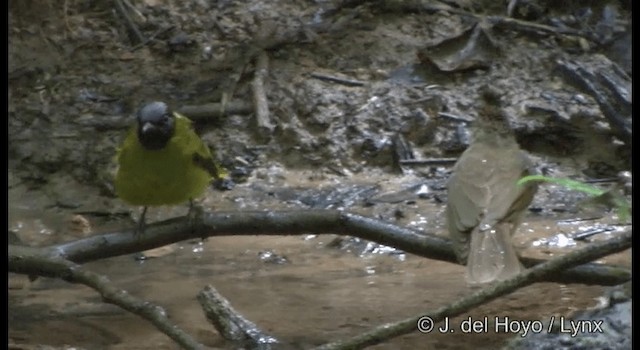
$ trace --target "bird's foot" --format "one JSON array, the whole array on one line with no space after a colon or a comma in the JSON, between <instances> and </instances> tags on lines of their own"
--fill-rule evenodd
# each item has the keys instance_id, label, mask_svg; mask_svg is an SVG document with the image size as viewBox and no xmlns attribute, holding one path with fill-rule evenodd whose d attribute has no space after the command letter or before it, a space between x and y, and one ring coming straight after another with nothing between
<instances>
[{"instance_id":1,"label":"bird's foot","mask_svg":"<svg viewBox=\"0 0 640 350\"><path fill-rule=\"evenodd\" d=\"M143 221L139 221L134 232L136 236L140 236L144 234L146 227L146 223Z\"/></svg>"},{"instance_id":2,"label":"bird's foot","mask_svg":"<svg viewBox=\"0 0 640 350\"><path fill-rule=\"evenodd\" d=\"M146 227L146 218L147 208L149 208L145 206L141 214L136 228L134 232L135 236L140 236L144 234Z\"/></svg>"},{"instance_id":3,"label":"bird's foot","mask_svg":"<svg viewBox=\"0 0 640 350\"><path fill-rule=\"evenodd\" d=\"M200 205L192 200L190 200L189 210L187 214L187 221L188 225L193 229L191 230L195 230L197 225L198 225L202 222L202 218L204 213L204 208Z\"/></svg>"}]
</instances>

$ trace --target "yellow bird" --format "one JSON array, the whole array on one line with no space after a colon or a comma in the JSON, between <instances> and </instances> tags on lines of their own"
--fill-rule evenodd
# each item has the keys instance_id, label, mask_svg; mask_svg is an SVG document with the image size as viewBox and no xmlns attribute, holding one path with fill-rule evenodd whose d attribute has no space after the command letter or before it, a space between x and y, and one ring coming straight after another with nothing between
<instances>
[{"instance_id":1,"label":"yellow bird","mask_svg":"<svg viewBox=\"0 0 640 350\"><path fill-rule=\"evenodd\" d=\"M143 233L145 224L145 217L148 206L174 205L189 201L191 213L193 199L202 195L212 180L225 180L226 175L223 169L214 162L211 151L194 131L190 120L176 112L172 112L164 102L153 102L143 106L137 113L137 123L130 130L117 155L118 169L115 180L115 190L117 195L127 203L144 207L138 223L138 233Z\"/></svg>"}]
</instances>

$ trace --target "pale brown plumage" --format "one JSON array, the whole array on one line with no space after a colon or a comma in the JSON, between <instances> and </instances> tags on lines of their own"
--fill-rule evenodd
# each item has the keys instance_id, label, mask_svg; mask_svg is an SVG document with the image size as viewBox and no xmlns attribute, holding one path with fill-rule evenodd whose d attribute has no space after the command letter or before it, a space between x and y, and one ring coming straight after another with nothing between
<instances>
[{"instance_id":1,"label":"pale brown plumage","mask_svg":"<svg viewBox=\"0 0 640 350\"><path fill-rule=\"evenodd\" d=\"M523 268L512 245L511 237L516 230L524 213L531 202L537 189L535 185L516 186L516 182L521 178L532 173L532 165L526 155L518 146L507 119L499 105L499 97L495 91L485 87L481 92L483 104L474 123L473 138L471 145L466 149L457 161L448 184L448 200L446 213L449 233L457 257L460 263L467 264L467 280L472 283L484 283L508 278L520 272Z\"/></svg>"}]
</instances>

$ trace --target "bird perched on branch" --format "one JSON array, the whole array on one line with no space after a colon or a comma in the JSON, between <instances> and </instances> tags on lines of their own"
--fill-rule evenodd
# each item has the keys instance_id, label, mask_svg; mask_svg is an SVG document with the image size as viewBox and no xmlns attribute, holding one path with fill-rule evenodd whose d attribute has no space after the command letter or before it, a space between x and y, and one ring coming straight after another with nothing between
<instances>
[{"instance_id":1,"label":"bird perched on branch","mask_svg":"<svg viewBox=\"0 0 640 350\"><path fill-rule=\"evenodd\" d=\"M130 130L117 155L118 168L115 180L115 190L117 195L127 203L144 207L138 223L137 233L143 233L145 225L145 217L148 206L174 205L190 201L189 214L194 206L192 200L200 196L213 180L227 181L224 169L215 163L211 151L194 131L190 120L176 112L172 112L164 102L152 102L143 106L137 113L137 123Z\"/></svg>"},{"instance_id":2,"label":"bird perched on branch","mask_svg":"<svg viewBox=\"0 0 640 350\"><path fill-rule=\"evenodd\" d=\"M501 108L499 93L493 88L483 87L480 92L482 104L477 118L474 122L472 142L456 162L452 175L448 183L448 201L446 210L448 230L458 262L466 265L466 280L471 283L484 283L506 279L519 273L524 269L519 260L511 241L512 237L535 194L537 187L533 182L519 187L516 183L520 178L533 173L532 164L517 143L508 122L507 116Z\"/></svg>"}]
</instances>

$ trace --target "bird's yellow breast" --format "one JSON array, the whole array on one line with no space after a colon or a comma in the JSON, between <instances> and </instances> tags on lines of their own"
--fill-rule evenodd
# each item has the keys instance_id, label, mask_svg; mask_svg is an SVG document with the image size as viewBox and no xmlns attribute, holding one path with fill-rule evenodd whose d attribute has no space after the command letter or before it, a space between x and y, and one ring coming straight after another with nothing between
<instances>
[{"instance_id":1,"label":"bird's yellow breast","mask_svg":"<svg viewBox=\"0 0 640 350\"><path fill-rule=\"evenodd\" d=\"M211 154L208 148L194 131L190 120L176 113L175 118L175 133L164 148L159 150L147 150L139 143L135 126L130 130L117 156L119 166L115 181L116 194L125 201L133 205L151 206L179 204L188 200L200 196L211 182L212 178L208 172L193 161L196 154L205 159L211 159Z\"/></svg>"}]
</instances>

